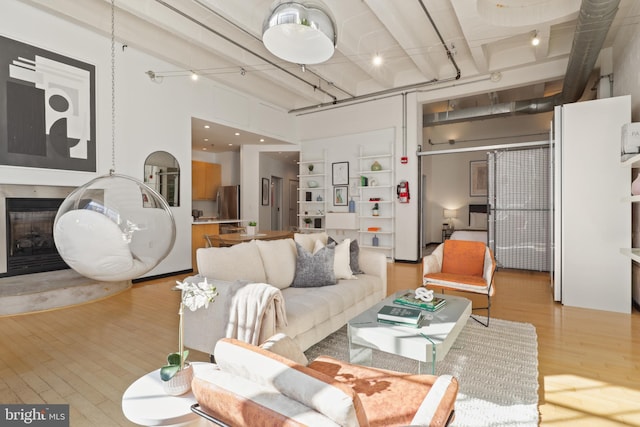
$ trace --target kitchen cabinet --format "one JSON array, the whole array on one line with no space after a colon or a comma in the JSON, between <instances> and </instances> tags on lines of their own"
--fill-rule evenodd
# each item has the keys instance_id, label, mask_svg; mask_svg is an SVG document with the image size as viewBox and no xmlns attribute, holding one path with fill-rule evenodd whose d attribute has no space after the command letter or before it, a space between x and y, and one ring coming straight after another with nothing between
<instances>
[{"instance_id":1,"label":"kitchen cabinet","mask_svg":"<svg viewBox=\"0 0 640 427\"><path fill-rule=\"evenodd\" d=\"M219 164L196 161L192 161L192 200L215 200L217 191L221 181L221 165Z\"/></svg>"}]
</instances>

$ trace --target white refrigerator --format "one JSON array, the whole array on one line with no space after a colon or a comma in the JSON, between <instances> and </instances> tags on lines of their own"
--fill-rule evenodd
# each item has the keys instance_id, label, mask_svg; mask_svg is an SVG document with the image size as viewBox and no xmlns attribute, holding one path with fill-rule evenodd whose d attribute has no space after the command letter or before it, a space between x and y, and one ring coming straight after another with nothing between
<instances>
[{"instance_id":1,"label":"white refrigerator","mask_svg":"<svg viewBox=\"0 0 640 427\"><path fill-rule=\"evenodd\" d=\"M631 313L631 260L620 252L621 248L631 248L631 207L622 200L630 195L630 170L621 166L620 150L622 125L631 121L631 96L622 96L556 106L554 116L554 267L553 282L555 299L569 306L627 313Z\"/></svg>"}]
</instances>

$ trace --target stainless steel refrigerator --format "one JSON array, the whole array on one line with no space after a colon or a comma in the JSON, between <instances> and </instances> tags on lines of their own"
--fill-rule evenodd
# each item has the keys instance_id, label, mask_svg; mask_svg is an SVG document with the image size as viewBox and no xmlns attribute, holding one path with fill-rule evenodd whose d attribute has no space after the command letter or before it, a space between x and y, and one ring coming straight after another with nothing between
<instances>
[{"instance_id":1,"label":"stainless steel refrigerator","mask_svg":"<svg viewBox=\"0 0 640 427\"><path fill-rule=\"evenodd\" d=\"M240 213L240 187L238 184L233 186L219 186L216 197L217 207L217 215L218 219L239 219Z\"/></svg>"}]
</instances>

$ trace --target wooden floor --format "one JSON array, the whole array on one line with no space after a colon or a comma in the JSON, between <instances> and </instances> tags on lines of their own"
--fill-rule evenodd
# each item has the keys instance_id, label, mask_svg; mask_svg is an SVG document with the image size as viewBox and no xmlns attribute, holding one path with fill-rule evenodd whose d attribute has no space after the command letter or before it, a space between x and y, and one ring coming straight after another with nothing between
<instances>
[{"instance_id":1,"label":"wooden floor","mask_svg":"<svg viewBox=\"0 0 640 427\"><path fill-rule=\"evenodd\" d=\"M171 289L178 277L136 284L132 289L100 301L54 311L0 318L0 403L70 403L71 426L131 426L121 413L121 395L134 380L164 364L166 354L176 350L179 294ZM640 312L629 315L566 307L553 302L546 274L504 270L497 273L492 315L497 318L532 323L536 328L538 337L541 426L640 426ZM389 265L389 292L414 287L419 281L419 265L398 263ZM189 359L207 361L207 355L193 351Z\"/></svg>"}]
</instances>

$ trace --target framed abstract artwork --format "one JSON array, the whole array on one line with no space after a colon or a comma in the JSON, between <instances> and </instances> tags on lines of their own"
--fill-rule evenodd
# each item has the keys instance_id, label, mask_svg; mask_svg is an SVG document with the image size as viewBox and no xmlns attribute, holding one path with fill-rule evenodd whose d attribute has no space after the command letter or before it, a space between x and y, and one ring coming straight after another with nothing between
<instances>
[{"instance_id":1,"label":"framed abstract artwork","mask_svg":"<svg viewBox=\"0 0 640 427\"><path fill-rule=\"evenodd\" d=\"M480 197L487 196L488 192L488 176L487 161L470 161L470 197Z\"/></svg>"},{"instance_id":2,"label":"framed abstract artwork","mask_svg":"<svg viewBox=\"0 0 640 427\"><path fill-rule=\"evenodd\" d=\"M95 66L84 62L21 42L0 36L0 104L7 107L0 110L1 120L6 126L5 131L0 133L0 165L96 172L96 143Z\"/></svg>"},{"instance_id":3,"label":"framed abstract artwork","mask_svg":"<svg viewBox=\"0 0 640 427\"><path fill-rule=\"evenodd\" d=\"M348 202L348 186L335 186L334 189L333 205L336 206L347 206Z\"/></svg>"},{"instance_id":4,"label":"framed abstract artwork","mask_svg":"<svg viewBox=\"0 0 640 427\"><path fill-rule=\"evenodd\" d=\"M348 187L349 181L349 162L336 162L332 164L332 185L337 186L347 185Z\"/></svg>"}]
</instances>

